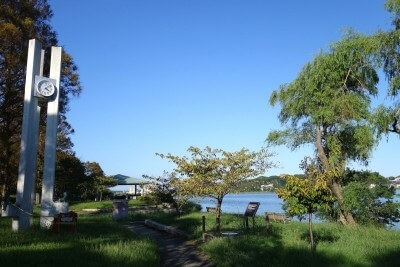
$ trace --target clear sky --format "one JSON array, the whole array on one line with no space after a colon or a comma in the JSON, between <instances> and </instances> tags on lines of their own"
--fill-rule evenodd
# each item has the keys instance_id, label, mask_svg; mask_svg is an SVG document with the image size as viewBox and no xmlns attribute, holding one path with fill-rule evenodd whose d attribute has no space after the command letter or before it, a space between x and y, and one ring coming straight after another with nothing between
<instances>
[{"instance_id":1,"label":"clear sky","mask_svg":"<svg viewBox=\"0 0 400 267\"><path fill-rule=\"evenodd\" d=\"M268 105L269 94L280 85L293 80L303 65L331 42L339 39L344 29L351 27L362 33L372 33L379 29L388 29L391 25L390 15L384 9L383 0L340 0L332 1L310 0L267 1L229 0L181 0L159 1L101 0L93 1L71 0L50 0L54 13L52 24L59 35L59 41L74 58L79 68L84 91L80 97L72 100L68 117L76 132L72 137L77 154L83 161L98 161L109 176L118 173L139 177L143 174L158 175L164 170L171 170L172 164L155 156L156 152L184 155L187 147L192 145L203 147L207 145L228 150L235 150L245 147L256 150L262 146L269 131L281 127L277 119L278 107L273 108ZM392 136L377 147L367 168L387 176L400 174L398 161L399 137ZM309 147L293 152L284 147L276 147L274 161L279 162L280 168L269 170L267 174L300 173L298 166L302 157L313 154ZM382 77L380 85L382 95L374 101L375 105L385 100L386 80Z\"/></svg>"}]
</instances>

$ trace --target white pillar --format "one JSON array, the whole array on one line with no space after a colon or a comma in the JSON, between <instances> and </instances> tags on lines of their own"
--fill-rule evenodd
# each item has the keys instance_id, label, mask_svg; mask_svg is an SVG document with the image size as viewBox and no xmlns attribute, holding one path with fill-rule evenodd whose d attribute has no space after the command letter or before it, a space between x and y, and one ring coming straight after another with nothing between
<instances>
[{"instance_id":1,"label":"white pillar","mask_svg":"<svg viewBox=\"0 0 400 267\"><path fill-rule=\"evenodd\" d=\"M49 78L56 80L56 95L54 100L48 102L47 107L46 139L45 146L44 170L43 174L42 191L41 216L40 223L42 227L49 228L53 219L52 217L58 208L53 201L54 185L55 176L56 158L57 131L58 125L58 114L59 104L61 67L62 47L52 47L51 54L51 61Z\"/></svg>"},{"instance_id":2,"label":"white pillar","mask_svg":"<svg viewBox=\"0 0 400 267\"><path fill-rule=\"evenodd\" d=\"M38 102L37 98L33 96L34 91L34 81L35 75L40 75L41 51L41 44L33 38L29 43L26 76L24 102L23 116L21 140L21 147L19 165L17 188L16 204L20 209L15 209L17 217L19 218L13 217L12 228L15 231L26 229L30 227L32 223L32 216L28 215L33 211L34 192L36 169L37 147L37 132L38 128L37 124L39 123Z\"/></svg>"}]
</instances>

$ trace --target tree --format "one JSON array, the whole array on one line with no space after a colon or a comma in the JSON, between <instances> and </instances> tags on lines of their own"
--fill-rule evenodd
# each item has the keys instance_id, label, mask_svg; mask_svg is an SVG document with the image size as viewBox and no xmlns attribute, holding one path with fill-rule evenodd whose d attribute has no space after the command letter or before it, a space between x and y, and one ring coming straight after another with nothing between
<instances>
[{"instance_id":1,"label":"tree","mask_svg":"<svg viewBox=\"0 0 400 267\"><path fill-rule=\"evenodd\" d=\"M99 163L95 162L84 162L85 172L86 177L84 182L79 185L81 193L81 197L84 199L89 199L102 200L103 193L107 192L109 187L115 186L118 183L111 177L107 177L101 167Z\"/></svg>"},{"instance_id":2,"label":"tree","mask_svg":"<svg viewBox=\"0 0 400 267\"><path fill-rule=\"evenodd\" d=\"M276 189L277 196L285 201L285 205L287 212L291 215L301 216L308 213L308 223L310 246L312 253L315 249L312 227L312 214L320 210L328 211L333 203L334 198L328 186L327 180L329 181L331 174L325 172L321 172L314 167L310 167L306 172L306 178L300 178L288 175L283 177L286 181L285 187Z\"/></svg>"},{"instance_id":3,"label":"tree","mask_svg":"<svg viewBox=\"0 0 400 267\"><path fill-rule=\"evenodd\" d=\"M179 195L183 195L209 197L216 201L216 230L220 233L221 227L221 208L225 195L236 190L242 181L260 175L273 164L268 159L273 155L264 149L259 152L252 152L244 148L236 152L228 152L221 149L213 149L209 147L202 149L192 146L187 149L190 154L190 158L185 157L174 156L170 154L165 155L159 154L162 158L167 158L176 165L175 171L182 175L183 179L179 179L176 183Z\"/></svg>"},{"instance_id":4,"label":"tree","mask_svg":"<svg viewBox=\"0 0 400 267\"><path fill-rule=\"evenodd\" d=\"M16 184L21 130L26 61L28 46L28 40L35 38L41 42L48 55L50 51L50 47L58 45L57 35L49 23L53 14L47 0L1 0L0 5L0 194L4 199L12 191L16 190ZM71 56L64 51L62 61L60 93L59 138L58 147L63 150L67 150L73 147L68 135L74 131L67 121L66 116L71 96L80 95L81 89L77 68ZM46 61L44 65L44 74L48 74L50 57L46 56ZM40 127L40 135L44 135L44 127ZM44 122L45 115L43 111L40 120Z\"/></svg>"},{"instance_id":5,"label":"tree","mask_svg":"<svg viewBox=\"0 0 400 267\"><path fill-rule=\"evenodd\" d=\"M355 224L354 218L344 206L340 179L348 160L356 160L365 163L369 157L375 142L372 129L368 124L370 101L370 96L376 95L378 78L371 52L375 48L375 44L369 39L354 33L349 33L339 42L333 44L329 52L319 54L311 62L306 64L293 82L283 85L271 94L270 101L271 105L280 104L281 108L279 119L283 125L288 127L284 130L271 132L266 139L272 144L278 145L285 144L294 150L305 144L313 144L319 163L319 169L324 172L334 172L339 174L329 181L329 187L336 198L339 205L343 223L348 224Z\"/></svg>"},{"instance_id":6,"label":"tree","mask_svg":"<svg viewBox=\"0 0 400 267\"><path fill-rule=\"evenodd\" d=\"M399 204L394 202L393 199L395 195L395 188L390 186L390 181L376 172L362 171L355 171L347 170L344 180L344 184L343 195L346 206L354 215L358 222L365 224L371 224L383 226L387 224L391 224L399 221L400 217Z\"/></svg>"},{"instance_id":7,"label":"tree","mask_svg":"<svg viewBox=\"0 0 400 267\"><path fill-rule=\"evenodd\" d=\"M86 178L85 173L85 167L79 158L76 157L74 153L62 152L61 151L57 153L56 169L55 176L55 190L54 194L56 198L62 196L64 192L66 192L69 200L80 200L81 196L81 193L78 188L80 184L84 182ZM41 185L36 188L41 191Z\"/></svg>"},{"instance_id":8,"label":"tree","mask_svg":"<svg viewBox=\"0 0 400 267\"><path fill-rule=\"evenodd\" d=\"M153 187L152 193L156 196L157 202L162 203L170 203L174 207L177 214L179 216L181 215L182 207L186 204L188 200L188 195L178 194L179 188L179 178L175 172L170 173L164 172L163 176L156 176L158 177L153 176L143 175L143 178L147 179L152 181Z\"/></svg>"},{"instance_id":9,"label":"tree","mask_svg":"<svg viewBox=\"0 0 400 267\"><path fill-rule=\"evenodd\" d=\"M370 39L375 40L376 46L376 50L374 53L381 68L382 66L386 77L389 83L387 93L393 101L392 105L390 106L381 105L376 109L372 118L372 122L375 124L378 136L383 134L387 135L390 133L394 133L400 135L400 103L398 99L396 99L400 90L400 0L386 0L385 5L386 9L393 14L393 23L394 29L385 32L381 31L369 37Z\"/></svg>"}]
</instances>

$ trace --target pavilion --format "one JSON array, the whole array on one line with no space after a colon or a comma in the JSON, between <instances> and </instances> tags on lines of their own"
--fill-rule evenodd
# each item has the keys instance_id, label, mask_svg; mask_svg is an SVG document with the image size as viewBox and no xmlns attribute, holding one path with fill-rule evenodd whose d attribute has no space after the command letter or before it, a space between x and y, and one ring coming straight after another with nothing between
<instances>
[{"instance_id":1,"label":"pavilion","mask_svg":"<svg viewBox=\"0 0 400 267\"><path fill-rule=\"evenodd\" d=\"M138 193L137 186L140 185L144 193L144 185L149 184L149 182L142 179L127 176L120 174L118 174L111 177L116 180L118 186L119 185L133 185L134 187L134 189L132 193L131 192L131 190L129 190L130 194L132 194L134 196L138 196Z\"/></svg>"}]
</instances>

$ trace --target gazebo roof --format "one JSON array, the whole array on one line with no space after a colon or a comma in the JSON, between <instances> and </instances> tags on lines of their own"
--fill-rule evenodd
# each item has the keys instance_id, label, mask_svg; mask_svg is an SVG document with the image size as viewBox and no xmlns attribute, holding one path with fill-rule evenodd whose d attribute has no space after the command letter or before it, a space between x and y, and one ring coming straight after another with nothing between
<instances>
[{"instance_id":1,"label":"gazebo roof","mask_svg":"<svg viewBox=\"0 0 400 267\"><path fill-rule=\"evenodd\" d=\"M145 184L149 183L149 182L142 179L126 176L121 174L116 174L118 175L111 176L117 181L117 185L138 185Z\"/></svg>"}]
</instances>

